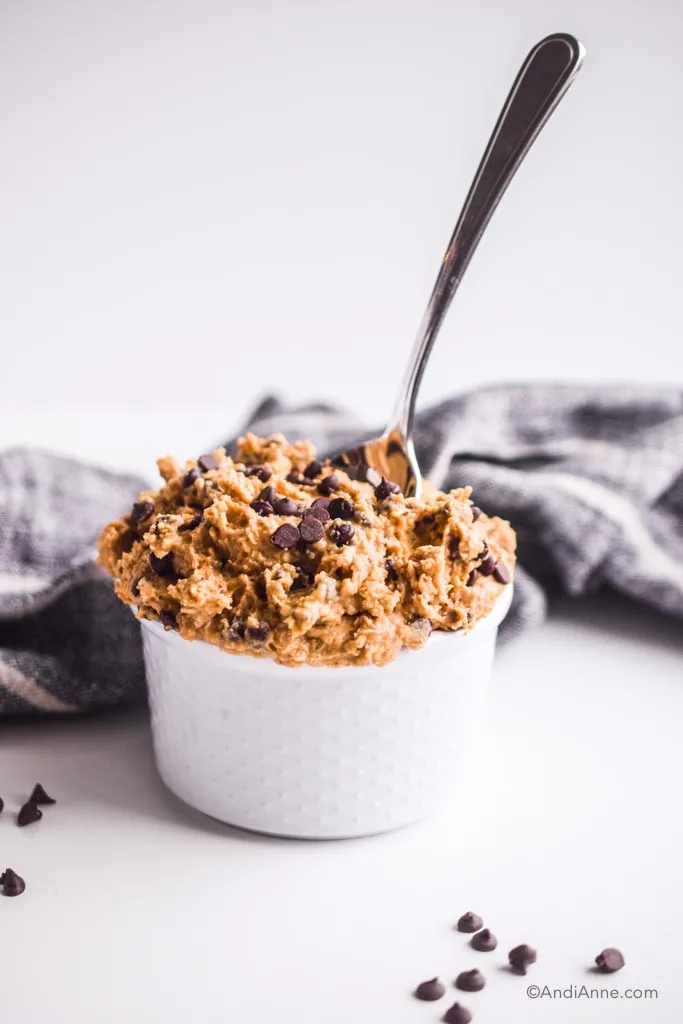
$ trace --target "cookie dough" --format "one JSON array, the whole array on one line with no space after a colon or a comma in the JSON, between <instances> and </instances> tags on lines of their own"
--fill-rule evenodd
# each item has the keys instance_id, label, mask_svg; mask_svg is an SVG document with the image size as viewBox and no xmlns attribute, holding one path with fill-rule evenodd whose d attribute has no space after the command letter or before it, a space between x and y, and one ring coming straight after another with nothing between
<instances>
[{"instance_id":1,"label":"cookie dough","mask_svg":"<svg viewBox=\"0 0 683 1024\"><path fill-rule=\"evenodd\" d=\"M99 540L99 561L115 579L119 598L136 607L138 618L157 619L189 640L202 639L232 653L271 658L282 665L385 665L404 647L421 648L433 630L468 631L489 613L502 588L511 580L515 559L515 534L507 522L481 513L471 502L469 487L446 493L425 489L422 499L406 498L371 469L364 480L352 480L344 471L317 460L314 447L305 441L289 444L281 434L262 439L250 434L239 440L234 460L220 448L182 466L169 456L157 462L165 486L142 493L129 514L106 526Z\"/></svg>"}]
</instances>

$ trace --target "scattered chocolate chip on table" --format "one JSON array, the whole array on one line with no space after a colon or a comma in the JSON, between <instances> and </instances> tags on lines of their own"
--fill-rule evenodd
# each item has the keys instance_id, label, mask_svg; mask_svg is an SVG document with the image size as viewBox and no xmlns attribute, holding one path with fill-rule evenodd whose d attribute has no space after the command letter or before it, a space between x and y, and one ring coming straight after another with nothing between
<instances>
[{"instance_id":1,"label":"scattered chocolate chip on table","mask_svg":"<svg viewBox=\"0 0 683 1024\"><path fill-rule=\"evenodd\" d=\"M417 999L424 1001L435 1001L443 997L446 991L445 987L437 977L423 982L417 986L414 993Z\"/></svg>"},{"instance_id":2,"label":"scattered chocolate chip on table","mask_svg":"<svg viewBox=\"0 0 683 1024\"><path fill-rule=\"evenodd\" d=\"M471 992L481 991L486 986L486 979L476 967L459 973L455 980L455 987L462 991Z\"/></svg>"},{"instance_id":3,"label":"scattered chocolate chip on table","mask_svg":"<svg viewBox=\"0 0 683 1024\"><path fill-rule=\"evenodd\" d=\"M459 918L457 925L457 930L466 933L474 933L479 931L483 926L483 919L472 912L467 912Z\"/></svg>"},{"instance_id":4,"label":"scattered chocolate chip on table","mask_svg":"<svg viewBox=\"0 0 683 1024\"><path fill-rule=\"evenodd\" d=\"M609 947L602 950L595 958L595 963L600 970L605 973L613 973L623 968L625 964L625 960L622 953L617 948Z\"/></svg>"}]
</instances>

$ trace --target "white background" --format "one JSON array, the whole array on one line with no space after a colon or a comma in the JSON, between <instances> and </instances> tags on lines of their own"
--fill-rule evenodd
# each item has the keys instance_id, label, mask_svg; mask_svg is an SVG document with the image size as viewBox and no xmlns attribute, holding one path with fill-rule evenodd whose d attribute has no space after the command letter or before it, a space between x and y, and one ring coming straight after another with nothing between
<instances>
[{"instance_id":1,"label":"white background","mask_svg":"<svg viewBox=\"0 0 683 1024\"><path fill-rule=\"evenodd\" d=\"M574 31L587 47L586 65L497 211L446 324L424 384L423 402L481 383L514 379L683 381L680 315L683 153L681 44L683 8L677 0L330 0L0 1L0 446L29 442L151 475L158 453L190 456L231 431L265 390L296 399L325 396L379 422L387 412L456 214L510 82L530 45L552 30ZM451 924L467 908L483 913L506 949L520 941L539 945L534 981L562 986L596 981L584 969L603 945L621 945L629 963L614 984L660 988L657 1003L528 1001L524 983L489 966L485 993L463 999L482 1023L679 1021L683 1013L678 934L683 915L680 722L683 717L680 627L625 605L600 602L560 608L546 627L500 653L493 690L493 735L476 790L433 822L389 837L342 844L291 844L243 836L194 816L165 794L153 771L145 715L3 728L0 749L2 854L30 883L22 899L1 901L2 1017L11 1024L231 1021L237 1024L437 1021L438 1008L412 1003L407 992L424 977L491 961L466 953ZM35 829L14 830L9 812L38 777L61 798Z\"/></svg>"}]
</instances>

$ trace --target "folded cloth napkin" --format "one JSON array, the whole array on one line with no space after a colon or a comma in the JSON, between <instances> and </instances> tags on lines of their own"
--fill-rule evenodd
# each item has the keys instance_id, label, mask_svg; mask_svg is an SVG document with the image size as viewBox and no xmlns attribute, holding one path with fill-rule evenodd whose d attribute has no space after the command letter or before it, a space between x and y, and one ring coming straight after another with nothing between
<instances>
[{"instance_id":1,"label":"folded cloth napkin","mask_svg":"<svg viewBox=\"0 0 683 1024\"><path fill-rule=\"evenodd\" d=\"M516 575L513 607L500 632L504 641L545 618L547 597L558 591L578 596L607 585L666 613L683 617L683 392L662 388L537 385L490 387L458 396L423 412L417 420L416 447L425 476L443 489L470 484L479 507L510 520L518 533L520 562ZM125 511L147 482L129 475L112 473L40 451L17 449L0 454L0 715L65 712L112 706L144 694L144 675L138 624L92 560L97 533L106 522ZM282 431L290 440L310 438L327 454L377 434L345 413L324 403L291 408L270 397L257 407L247 426L259 435Z\"/></svg>"}]
</instances>

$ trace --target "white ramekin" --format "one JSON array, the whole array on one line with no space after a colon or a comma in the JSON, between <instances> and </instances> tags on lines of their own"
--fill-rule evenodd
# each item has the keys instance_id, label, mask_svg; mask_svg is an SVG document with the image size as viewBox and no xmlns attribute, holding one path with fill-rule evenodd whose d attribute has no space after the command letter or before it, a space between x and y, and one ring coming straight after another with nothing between
<instances>
[{"instance_id":1,"label":"white ramekin","mask_svg":"<svg viewBox=\"0 0 683 1024\"><path fill-rule=\"evenodd\" d=\"M458 782L463 758L471 752L481 727L498 626L510 606L512 587L506 587L490 615L467 634L434 633L420 651L405 650L386 667L286 668L266 659L232 655L202 641L189 642L153 621L143 620L142 630L156 760L164 782L180 799L215 818L241 828L288 837L319 839L346 838L388 831L420 819L438 806Z\"/></svg>"}]
</instances>

